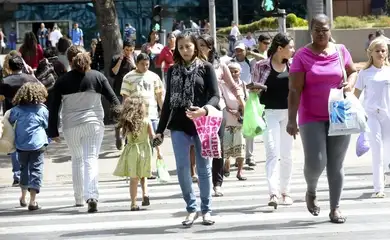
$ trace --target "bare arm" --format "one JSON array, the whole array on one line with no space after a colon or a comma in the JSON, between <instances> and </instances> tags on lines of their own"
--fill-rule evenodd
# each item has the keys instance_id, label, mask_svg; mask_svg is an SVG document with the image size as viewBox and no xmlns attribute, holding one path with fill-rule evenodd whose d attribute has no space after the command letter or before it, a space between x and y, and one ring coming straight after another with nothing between
<instances>
[{"instance_id":1,"label":"bare arm","mask_svg":"<svg viewBox=\"0 0 390 240\"><path fill-rule=\"evenodd\" d=\"M305 73L303 72L297 72L295 73L290 73L289 78L289 85L288 106L288 115L289 121L296 121L297 117L298 107L299 109L300 100L302 92L304 85L305 77Z\"/></svg>"},{"instance_id":2,"label":"bare arm","mask_svg":"<svg viewBox=\"0 0 390 240\"><path fill-rule=\"evenodd\" d=\"M357 70L353 62L350 62L352 63L346 66L347 79L349 91L352 91L356 83L357 77Z\"/></svg>"},{"instance_id":3,"label":"bare arm","mask_svg":"<svg viewBox=\"0 0 390 240\"><path fill-rule=\"evenodd\" d=\"M118 60L118 61L115 66L111 69L113 74L116 75L118 74L121 64L122 64L123 56L121 56Z\"/></svg>"}]
</instances>

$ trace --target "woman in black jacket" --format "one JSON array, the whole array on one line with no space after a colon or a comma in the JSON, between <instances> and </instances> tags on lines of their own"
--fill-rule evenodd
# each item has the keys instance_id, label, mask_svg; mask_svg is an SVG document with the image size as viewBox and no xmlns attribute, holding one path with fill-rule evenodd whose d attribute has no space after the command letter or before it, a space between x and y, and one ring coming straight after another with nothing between
<instances>
[{"instance_id":1,"label":"woman in black jacket","mask_svg":"<svg viewBox=\"0 0 390 240\"><path fill-rule=\"evenodd\" d=\"M156 133L156 138L162 140L162 134L166 128L171 129L171 136L176 162L178 179L186 205L186 209L188 213L187 218L181 223L185 226L191 226L197 217L197 208L196 197L192 185L189 156L190 146L195 144L196 163L199 179L199 183L201 203L201 209L204 225L210 225L214 224L210 217L211 207L211 189L212 185L211 160L201 156L201 143L194 124L193 119L207 115L208 111L207 105L217 107L220 99L218 85L216 75L213 66L209 63L205 61L204 57L198 47L196 36L191 34L182 34L177 37L176 46L174 53L174 60L175 64L168 70L167 77L167 87L165 99L158 128Z\"/></svg>"}]
</instances>

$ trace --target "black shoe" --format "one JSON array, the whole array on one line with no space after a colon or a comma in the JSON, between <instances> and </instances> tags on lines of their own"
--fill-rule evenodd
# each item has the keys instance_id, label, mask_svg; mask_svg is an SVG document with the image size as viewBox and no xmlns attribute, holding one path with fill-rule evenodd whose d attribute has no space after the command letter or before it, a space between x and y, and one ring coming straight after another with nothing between
<instances>
[{"instance_id":1,"label":"black shoe","mask_svg":"<svg viewBox=\"0 0 390 240\"><path fill-rule=\"evenodd\" d=\"M251 167L257 166L256 165L256 164L254 160L250 158L249 158L247 159L246 160L246 164Z\"/></svg>"},{"instance_id":2,"label":"black shoe","mask_svg":"<svg viewBox=\"0 0 390 240\"><path fill-rule=\"evenodd\" d=\"M35 205L29 205L28 208L29 211L33 211L41 209L41 208L37 202L36 201Z\"/></svg>"},{"instance_id":3,"label":"black shoe","mask_svg":"<svg viewBox=\"0 0 390 240\"><path fill-rule=\"evenodd\" d=\"M19 187L20 186L20 182L18 180L14 180L12 184L12 187Z\"/></svg>"},{"instance_id":4,"label":"black shoe","mask_svg":"<svg viewBox=\"0 0 390 240\"><path fill-rule=\"evenodd\" d=\"M147 178L149 180L155 180L157 177L153 175Z\"/></svg>"},{"instance_id":5,"label":"black shoe","mask_svg":"<svg viewBox=\"0 0 390 240\"><path fill-rule=\"evenodd\" d=\"M95 199L90 199L87 201L88 205L88 213L94 213L98 211L97 208L97 200Z\"/></svg>"}]
</instances>

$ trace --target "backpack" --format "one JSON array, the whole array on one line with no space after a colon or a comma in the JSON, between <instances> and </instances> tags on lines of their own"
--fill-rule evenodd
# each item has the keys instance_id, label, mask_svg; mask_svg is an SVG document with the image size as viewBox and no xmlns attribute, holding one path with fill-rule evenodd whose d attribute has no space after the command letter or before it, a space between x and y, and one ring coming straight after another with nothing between
<instances>
[{"instance_id":1,"label":"backpack","mask_svg":"<svg viewBox=\"0 0 390 240\"><path fill-rule=\"evenodd\" d=\"M50 62L48 58L45 58L40 61L37 69L35 73L36 78L45 86L47 90L51 89L54 85L56 81L58 78L58 76L51 61Z\"/></svg>"}]
</instances>

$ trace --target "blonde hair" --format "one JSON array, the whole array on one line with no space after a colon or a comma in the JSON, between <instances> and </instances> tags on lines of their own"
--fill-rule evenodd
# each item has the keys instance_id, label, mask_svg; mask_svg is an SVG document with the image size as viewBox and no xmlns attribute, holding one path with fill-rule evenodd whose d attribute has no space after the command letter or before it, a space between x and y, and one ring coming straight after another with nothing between
<instances>
[{"instance_id":1,"label":"blonde hair","mask_svg":"<svg viewBox=\"0 0 390 240\"><path fill-rule=\"evenodd\" d=\"M140 94L135 94L130 97L126 98L123 104L121 112L119 119L118 127L122 129L122 133L124 137L130 134L133 140L136 140L142 133L144 125L144 120L147 113L146 110L146 103L144 98Z\"/></svg>"},{"instance_id":2,"label":"blonde hair","mask_svg":"<svg viewBox=\"0 0 390 240\"><path fill-rule=\"evenodd\" d=\"M388 55L389 51L386 39L381 37L377 37L371 42L367 50L367 52L368 60L366 64L363 68L363 70L366 69L370 68L373 64L373 61L372 54L376 47L380 45L385 46L387 51L387 55L385 59L384 64L386 66L390 66L389 60L388 59Z\"/></svg>"},{"instance_id":3,"label":"blonde hair","mask_svg":"<svg viewBox=\"0 0 390 240\"><path fill-rule=\"evenodd\" d=\"M40 104L41 104L45 103L48 95L47 91L45 87L42 83L38 82L27 82L19 89L14 97L12 102L15 106L18 105Z\"/></svg>"}]
</instances>

